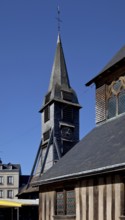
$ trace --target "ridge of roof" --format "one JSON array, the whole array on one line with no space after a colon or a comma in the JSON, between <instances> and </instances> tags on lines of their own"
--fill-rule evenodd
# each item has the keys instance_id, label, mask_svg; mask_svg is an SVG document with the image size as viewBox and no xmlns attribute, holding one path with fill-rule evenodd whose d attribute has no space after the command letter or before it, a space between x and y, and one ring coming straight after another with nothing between
<instances>
[{"instance_id":1,"label":"ridge of roof","mask_svg":"<svg viewBox=\"0 0 125 220\"><path fill-rule=\"evenodd\" d=\"M95 81L99 76L112 67L116 64L118 63L125 58L125 45L121 47L119 51L118 49L118 51L112 58L105 66L97 75L85 84L87 86L88 86L95 82Z\"/></svg>"}]
</instances>

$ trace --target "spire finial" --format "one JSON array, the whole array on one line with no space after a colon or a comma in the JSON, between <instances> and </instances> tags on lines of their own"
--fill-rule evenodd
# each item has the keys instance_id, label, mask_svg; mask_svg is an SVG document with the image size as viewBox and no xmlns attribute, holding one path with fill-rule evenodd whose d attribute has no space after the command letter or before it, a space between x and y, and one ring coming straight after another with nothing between
<instances>
[{"instance_id":1,"label":"spire finial","mask_svg":"<svg viewBox=\"0 0 125 220\"><path fill-rule=\"evenodd\" d=\"M58 15L57 13L58 17L57 15L58 26L58 33L60 33L60 23L62 22L60 18L60 9L58 4L57 11Z\"/></svg>"}]
</instances>

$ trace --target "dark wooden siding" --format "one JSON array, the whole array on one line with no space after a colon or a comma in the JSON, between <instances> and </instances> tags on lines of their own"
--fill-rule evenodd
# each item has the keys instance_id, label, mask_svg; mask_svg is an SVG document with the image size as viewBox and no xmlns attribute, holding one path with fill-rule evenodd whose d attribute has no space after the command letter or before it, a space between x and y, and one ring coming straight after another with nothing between
<instances>
[{"instance_id":1,"label":"dark wooden siding","mask_svg":"<svg viewBox=\"0 0 125 220\"><path fill-rule=\"evenodd\" d=\"M104 85L96 89L96 123L102 122L102 121L106 120L106 86L104 83Z\"/></svg>"}]
</instances>

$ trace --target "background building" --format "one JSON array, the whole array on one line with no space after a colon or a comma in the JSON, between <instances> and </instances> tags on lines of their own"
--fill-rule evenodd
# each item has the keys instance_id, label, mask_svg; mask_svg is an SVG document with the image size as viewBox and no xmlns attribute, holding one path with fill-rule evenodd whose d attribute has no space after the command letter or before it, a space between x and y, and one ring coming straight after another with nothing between
<instances>
[{"instance_id":1,"label":"background building","mask_svg":"<svg viewBox=\"0 0 125 220\"><path fill-rule=\"evenodd\" d=\"M9 163L7 164L3 164L1 160L0 161L0 199L15 199L19 191L20 182L21 168L19 164L13 164Z\"/></svg>"}]
</instances>

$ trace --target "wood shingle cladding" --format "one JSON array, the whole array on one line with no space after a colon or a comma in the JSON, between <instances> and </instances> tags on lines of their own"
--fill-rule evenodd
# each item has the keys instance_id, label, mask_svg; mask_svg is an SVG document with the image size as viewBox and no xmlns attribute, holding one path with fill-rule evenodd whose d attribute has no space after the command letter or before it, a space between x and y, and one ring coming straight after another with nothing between
<instances>
[{"instance_id":1,"label":"wood shingle cladding","mask_svg":"<svg viewBox=\"0 0 125 220\"><path fill-rule=\"evenodd\" d=\"M106 86L105 84L100 87L96 89L96 123L102 122L102 121L106 120Z\"/></svg>"}]
</instances>

